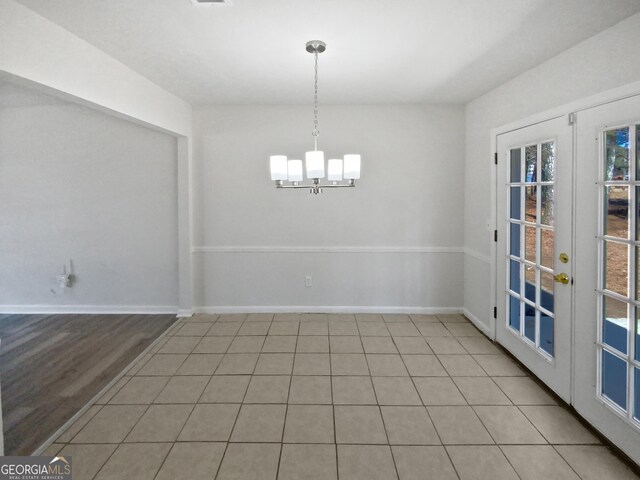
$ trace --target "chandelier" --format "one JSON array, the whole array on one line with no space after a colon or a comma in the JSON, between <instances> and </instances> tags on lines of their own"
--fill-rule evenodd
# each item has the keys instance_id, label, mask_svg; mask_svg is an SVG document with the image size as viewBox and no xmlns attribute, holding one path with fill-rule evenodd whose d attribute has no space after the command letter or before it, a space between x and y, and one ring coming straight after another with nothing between
<instances>
[{"instance_id":1,"label":"chandelier","mask_svg":"<svg viewBox=\"0 0 640 480\"><path fill-rule=\"evenodd\" d=\"M303 185L303 167L302 160L296 159L289 159L284 155L270 155L270 162L271 180L275 182L276 188L289 188L296 189L307 188L315 195L322 193L323 188L334 188L355 187L355 180L360 178L361 155L357 154L345 154L343 158L332 158L328 160L327 169L327 180L331 183L321 184L320 180L325 177L325 159L324 152L318 150L318 138L320 133L318 127L318 55L326 50L326 44L318 40L306 42L306 51L314 55L314 127L312 134L314 141L314 150L305 153L306 176L312 183Z\"/></svg>"}]
</instances>

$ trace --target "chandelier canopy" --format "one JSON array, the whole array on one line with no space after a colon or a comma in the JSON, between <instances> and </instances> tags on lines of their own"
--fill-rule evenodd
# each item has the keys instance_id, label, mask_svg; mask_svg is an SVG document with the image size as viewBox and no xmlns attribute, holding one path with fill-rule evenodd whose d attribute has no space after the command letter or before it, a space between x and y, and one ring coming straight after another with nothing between
<instances>
[{"instance_id":1,"label":"chandelier canopy","mask_svg":"<svg viewBox=\"0 0 640 480\"><path fill-rule=\"evenodd\" d=\"M305 153L306 177L313 182L309 184L303 184L303 162L299 159L289 159L284 155L270 155L271 180L275 182L276 188L289 188L296 189L307 188L315 195L322 193L323 188L355 187L355 180L360 179L361 156L357 154L345 154L343 158L330 158L327 163L327 179L330 183L323 184L319 181L325 177L325 157L324 152L318 150L318 138L320 133L318 126L318 55L326 50L326 44L318 40L313 40L306 43L306 51L314 55L314 126L312 133L314 140L314 150Z\"/></svg>"}]
</instances>

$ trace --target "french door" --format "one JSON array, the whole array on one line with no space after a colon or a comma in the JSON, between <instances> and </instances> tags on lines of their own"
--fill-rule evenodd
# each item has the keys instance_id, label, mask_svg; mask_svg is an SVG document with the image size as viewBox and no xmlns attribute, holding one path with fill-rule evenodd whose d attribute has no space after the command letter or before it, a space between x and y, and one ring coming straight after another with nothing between
<instances>
[{"instance_id":1,"label":"french door","mask_svg":"<svg viewBox=\"0 0 640 480\"><path fill-rule=\"evenodd\" d=\"M496 339L595 427L635 461L640 463L640 99L640 95L578 111L570 126L567 115L498 135L497 202L497 310Z\"/></svg>"},{"instance_id":2,"label":"french door","mask_svg":"<svg viewBox=\"0 0 640 480\"><path fill-rule=\"evenodd\" d=\"M640 217L640 95L578 112L577 119L576 154L577 160L576 222L575 319L575 382L573 403L578 412L636 461L640 461Z\"/></svg>"},{"instance_id":3,"label":"french door","mask_svg":"<svg viewBox=\"0 0 640 480\"><path fill-rule=\"evenodd\" d=\"M568 123L566 115L558 118L499 135L497 139L498 164L497 173L497 223L498 233L497 256L497 314L496 339L566 401L570 401L571 356L572 228L572 128Z\"/></svg>"}]
</instances>

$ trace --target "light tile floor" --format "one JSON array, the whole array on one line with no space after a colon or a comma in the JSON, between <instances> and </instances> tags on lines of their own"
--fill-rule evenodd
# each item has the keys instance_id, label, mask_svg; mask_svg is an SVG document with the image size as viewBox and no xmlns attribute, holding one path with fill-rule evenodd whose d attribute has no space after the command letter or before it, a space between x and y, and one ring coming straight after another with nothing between
<instances>
[{"instance_id":1,"label":"light tile floor","mask_svg":"<svg viewBox=\"0 0 640 480\"><path fill-rule=\"evenodd\" d=\"M387 315L253 314L245 315L201 315L178 322L164 338L48 449L47 453L73 455L74 480L158 479L289 480L558 479L627 479L638 478L552 397L460 315Z\"/></svg>"}]
</instances>

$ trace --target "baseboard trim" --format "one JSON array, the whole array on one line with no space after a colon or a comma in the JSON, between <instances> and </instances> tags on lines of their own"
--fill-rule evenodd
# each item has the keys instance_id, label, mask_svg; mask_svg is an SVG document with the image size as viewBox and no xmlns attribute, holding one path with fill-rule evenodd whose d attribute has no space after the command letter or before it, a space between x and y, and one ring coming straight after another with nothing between
<instances>
[{"instance_id":1,"label":"baseboard trim","mask_svg":"<svg viewBox=\"0 0 640 480\"><path fill-rule=\"evenodd\" d=\"M477 316L470 312L467 308L463 308L462 311L463 315L469 319L479 330L489 338L493 340L493 335L490 328L481 321Z\"/></svg>"},{"instance_id":2,"label":"baseboard trim","mask_svg":"<svg viewBox=\"0 0 640 480\"><path fill-rule=\"evenodd\" d=\"M454 314L463 312L462 307L412 307L390 306L202 306L194 308L195 313L213 314L236 313L383 313L392 314L396 313L403 314Z\"/></svg>"},{"instance_id":3,"label":"baseboard trim","mask_svg":"<svg viewBox=\"0 0 640 480\"><path fill-rule=\"evenodd\" d=\"M93 305L0 305L0 313L5 314L176 314L180 310L175 306L167 306L163 305L155 306L137 306Z\"/></svg>"},{"instance_id":4,"label":"baseboard trim","mask_svg":"<svg viewBox=\"0 0 640 480\"><path fill-rule=\"evenodd\" d=\"M177 312L177 318L186 318L191 317L195 314L194 313L193 309L179 309Z\"/></svg>"}]
</instances>

